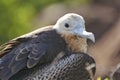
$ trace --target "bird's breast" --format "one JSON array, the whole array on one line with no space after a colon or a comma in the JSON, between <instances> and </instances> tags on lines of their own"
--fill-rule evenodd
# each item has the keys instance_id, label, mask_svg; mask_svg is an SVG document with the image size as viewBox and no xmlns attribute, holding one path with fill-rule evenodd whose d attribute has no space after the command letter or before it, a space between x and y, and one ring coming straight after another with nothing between
<instances>
[{"instance_id":1,"label":"bird's breast","mask_svg":"<svg viewBox=\"0 0 120 80\"><path fill-rule=\"evenodd\" d=\"M65 40L68 45L68 49L72 50L72 52L82 52L86 53L87 51L87 43L86 38L79 37L72 35L65 35L63 36L62 34L62 36Z\"/></svg>"}]
</instances>

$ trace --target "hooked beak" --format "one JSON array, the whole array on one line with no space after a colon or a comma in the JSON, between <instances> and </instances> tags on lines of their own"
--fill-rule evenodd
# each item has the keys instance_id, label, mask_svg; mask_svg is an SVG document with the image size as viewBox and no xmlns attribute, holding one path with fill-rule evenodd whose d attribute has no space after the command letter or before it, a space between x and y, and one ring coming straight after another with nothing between
<instances>
[{"instance_id":1,"label":"hooked beak","mask_svg":"<svg viewBox=\"0 0 120 80\"><path fill-rule=\"evenodd\" d=\"M89 39L94 43L95 43L95 38L93 33L91 32L87 32L84 28L82 29L78 29L74 30L74 34L78 36L83 37Z\"/></svg>"}]
</instances>

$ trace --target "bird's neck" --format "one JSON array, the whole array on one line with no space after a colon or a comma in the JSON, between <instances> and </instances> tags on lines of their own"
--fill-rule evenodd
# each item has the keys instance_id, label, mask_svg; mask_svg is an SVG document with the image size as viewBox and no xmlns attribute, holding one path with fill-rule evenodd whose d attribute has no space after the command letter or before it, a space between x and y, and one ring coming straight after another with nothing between
<instances>
[{"instance_id":1,"label":"bird's neck","mask_svg":"<svg viewBox=\"0 0 120 80\"><path fill-rule=\"evenodd\" d=\"M87 51L87 43L86 38L79 37L72 35L62 35L62 38L63 36L65 40L68 45L68 48L74 52L82 52L86 53Z\"/></svg>"}]
</instances>

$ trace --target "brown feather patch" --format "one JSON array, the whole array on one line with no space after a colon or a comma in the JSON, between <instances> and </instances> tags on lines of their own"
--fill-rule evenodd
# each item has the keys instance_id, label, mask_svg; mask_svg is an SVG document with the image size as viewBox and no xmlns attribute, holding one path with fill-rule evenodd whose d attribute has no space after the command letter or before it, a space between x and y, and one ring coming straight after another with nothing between
<instances>
[{"instance_id":1,"label":"brown feather patch","mask_svg":"<svg viewBox=\"0 0 120 80\"><path fill-rule=\"evenodd\" d=\"M86 38L79 37L74 35L62 35L62 38L63 36L65 40L68 45L69 48L74 52L85 52L86 54L87 50L87 43Z\"/></svg>"}]
</instances>

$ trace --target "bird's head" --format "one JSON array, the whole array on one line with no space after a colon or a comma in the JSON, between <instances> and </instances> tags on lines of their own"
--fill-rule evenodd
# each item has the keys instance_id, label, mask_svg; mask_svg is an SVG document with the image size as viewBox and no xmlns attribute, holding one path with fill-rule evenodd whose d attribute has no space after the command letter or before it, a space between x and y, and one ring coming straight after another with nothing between
<instances>
[{"instance_id":1,"label":"bird's head","mask_svg":"<svg viewBox=\"0 0 120 80\"><path fill-rule=\"evenodd\" d=\"M53 28L57 30L57 32L62 34L69 35L71 34L79 37L83 37L91 40L94 42L95 42L95 38L93 33L91 32L87 32L85 28L85 21L83 17L77 14L73 13L69 13L60 18L57 22L53 27Z\"/></svg>"}]
</instances>

